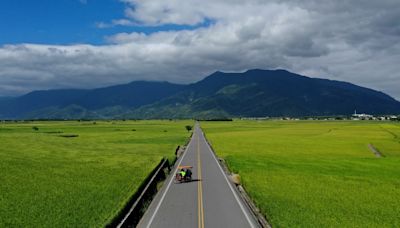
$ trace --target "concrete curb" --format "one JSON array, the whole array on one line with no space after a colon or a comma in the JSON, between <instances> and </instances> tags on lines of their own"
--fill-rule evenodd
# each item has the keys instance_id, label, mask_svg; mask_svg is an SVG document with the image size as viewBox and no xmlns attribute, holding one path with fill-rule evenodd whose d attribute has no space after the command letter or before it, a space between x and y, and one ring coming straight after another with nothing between
<instances>
[{"instance_id":1,"label":"concrete curb","mask_svg":"<svg viewBox=\"0 0 400 228\"><path fill-rule=\"evenodd\" d=\"M106 227L136 227L143 215L148 208L147 208L150 203L154 198L158 192L157 185L158 183L167 179L171 171L171 167L175 167L176 161L183 155L190 140L193 134L193 132L183 146L178 146L175 151L175 157L174 161L170 161L164 157L159 163L141 185L136 193L129 200L124 208L120 210L120 211Z\"/></svg>"},{"instance_id":2,"label":"concrete curb","mask_svg":"<svg viewBox=\"0 0 400 228\"><path fill-rule=\"evenodd\" d=\"M166 177L165 173L169 170L169 162L167 158L163 158L158 164L145 179L141 184L138 189L128 200L125 204L119 211L104 227L134 227L138 222L143 214L146 207L148 201L152 200L152 199L157 191L157 183L161 182Z\"/></svg>"},{"instance_id":3,"label":"concrete curb","mask_svg":"<svg viewBox=\"0 0 400 228\"><path fill-rule=\"evenodd\" d=\"M267 220L261 213L260 210L254 203L251 199L247 192L245 190L242 185L238 184L234 184L244 201L251 210L256 218L261 227L266 228L270 228L272 227ZM228 176L231 176L231 173L228 168L224 160L219 158L218 159L225 172Z\"/></svg>"}]
</instances>

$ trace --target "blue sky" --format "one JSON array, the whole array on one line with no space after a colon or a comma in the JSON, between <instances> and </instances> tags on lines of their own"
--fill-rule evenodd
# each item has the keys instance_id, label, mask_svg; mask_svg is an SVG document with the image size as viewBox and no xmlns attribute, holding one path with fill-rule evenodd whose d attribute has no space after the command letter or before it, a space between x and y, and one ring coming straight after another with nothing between
<instances>
[{"instance_id":1,"label":"blue sky","mask_svg":"<svg viewBox=\"0 0 400 228\"><path fill-rule=\"evenodd\" d=\"M197 81L216 71L241 72L251 69L284 69L308 76L345 81L381 91L400 99L400 7L400 0L367 1L363 0L322 1L299 0L230 0L68 0L0 0L0 96L17 96L34 90L66 88L93 88L139 80L168 81L176 83L189 83Z\"/></svg>"},{"instance_id":2,"label":"blue sky","mask_svg":"<svg viewBox=\"0 0 400 228\"><path fill-rule=\"evenodd\" d=\"M91 4L90 0L86 5L77 0L40 0L36 1L18 0L4 0L0 2L0 30L2 35L0 37L0 44L32 43L55 44L82 43L99 43L103 42L103 36L114 32L109 30L103 30L96 28L95 23L97 21L111 19L122 16L123 11L123 7L122 3L112 0L106 0L96 1L96 4Z\"/></svg>"},{"instance_id":3,"label":"blue sky","mask_svg":"<svg viewBox=\"0 0 400 228\"><path fill-rule=\"evenodd\" d=\"M202 25L193 26L183 25L165 24L157 26L110 26L103 28L96 26L100 23L108 23L115 19L124 18L124 11L126 4L117 0L17 0L1 0L0 5L0 45L9 44L29 43L44 44L74 44L81 43L99 45L107 43L106 37L123 32L129 33L136 32L142 32L148 34L160 31L191 29L197 28Z\"/></svg>"}]
</instances>

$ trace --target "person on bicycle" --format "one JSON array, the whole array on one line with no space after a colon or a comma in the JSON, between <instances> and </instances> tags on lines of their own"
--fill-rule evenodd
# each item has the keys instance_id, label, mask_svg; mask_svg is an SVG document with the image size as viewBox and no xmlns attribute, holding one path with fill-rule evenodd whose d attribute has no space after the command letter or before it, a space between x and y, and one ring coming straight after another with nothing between
<instances>
[{"instance_id":1,"label":"person on bicycle","mask_svg":"<svg viewBox=\"0 0 400 228\"><path fill-rule=\"evenodd\" d=\"M183 168L180 170L180 174L182 178L183 179L184 179L186 174L185 170Z\"/></svg>"}]
</instances>

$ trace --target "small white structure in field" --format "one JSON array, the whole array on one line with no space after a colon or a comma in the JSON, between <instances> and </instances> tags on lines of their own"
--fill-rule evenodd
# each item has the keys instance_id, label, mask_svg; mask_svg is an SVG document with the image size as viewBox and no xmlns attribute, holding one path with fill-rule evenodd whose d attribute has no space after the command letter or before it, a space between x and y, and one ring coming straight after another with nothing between
<instances>
[{"instance_id":1,"label":"small white structure in field","mask_svg":"<svg viewBox=\"0 0 400 228\"><path fill-rule=\"evenodd\" d=\"M374 118L373 115L366 114L362 113L363 114L357 114L356 109L355 112L352 116L352 119L355 120L372 120Z\"/></svg>"}]
</instances>

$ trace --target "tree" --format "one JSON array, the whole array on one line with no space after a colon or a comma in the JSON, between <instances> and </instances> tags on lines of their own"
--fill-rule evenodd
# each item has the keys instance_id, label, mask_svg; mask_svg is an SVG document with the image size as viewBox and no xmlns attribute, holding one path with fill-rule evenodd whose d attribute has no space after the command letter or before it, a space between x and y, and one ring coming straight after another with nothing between
<instances>
[{"instance_id":1,"label":"tree","mask_svg":"<svg viewBox=\"0 0 400 228\"><path fill-rule=\"evenodd\" d=\"M192 126L188 125L185 126L185 127L188 132L192 130Z\"/></svg>"}]
</instances>

